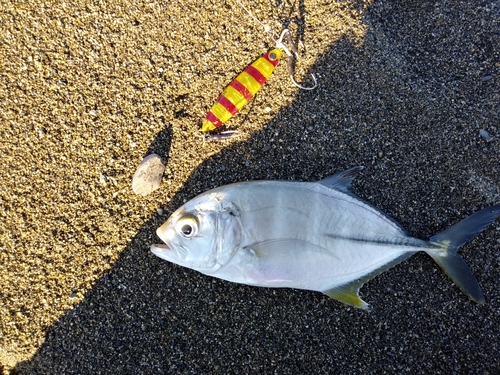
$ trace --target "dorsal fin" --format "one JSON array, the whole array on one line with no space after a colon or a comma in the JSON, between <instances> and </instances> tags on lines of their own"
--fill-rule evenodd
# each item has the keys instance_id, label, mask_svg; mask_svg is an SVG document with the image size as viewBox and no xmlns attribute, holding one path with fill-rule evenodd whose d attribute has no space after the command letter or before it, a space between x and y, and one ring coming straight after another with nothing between
<instances>
[{"instance_id":1,"label":"dorsal fin","mask_svg":"<svg viewBox=\"0 0 500 375\"><path fill-rule=\"evenodd\" d=\"M351 184L353 180L364 167L362 166L358 166L334 174L323 179L318 182L326 187L336 189L345 192L350 192L351 188Z\"/></svg>"}]
</instances>

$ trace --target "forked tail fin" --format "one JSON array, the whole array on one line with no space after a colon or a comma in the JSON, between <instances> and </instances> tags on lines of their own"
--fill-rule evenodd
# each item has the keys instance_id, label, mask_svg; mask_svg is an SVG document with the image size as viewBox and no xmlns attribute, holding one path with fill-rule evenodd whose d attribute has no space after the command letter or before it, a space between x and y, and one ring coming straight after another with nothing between
<instances>
[{"instance_id":1,"label":"forked tail fin","mask_svg":"<svg viewBox=\"0 0 500 375\"><path fill-rule=\"evenodd\" d=\"M484 304L485 300L480 287L472 272L461 256L457 252L458 248L476 236L500 216L500 205L496 205L485 208L479 211L432 237L429 240L432 250L426 251L454 282L457 286L473 300L478 303Z\"/></svg>"}]
</instances>

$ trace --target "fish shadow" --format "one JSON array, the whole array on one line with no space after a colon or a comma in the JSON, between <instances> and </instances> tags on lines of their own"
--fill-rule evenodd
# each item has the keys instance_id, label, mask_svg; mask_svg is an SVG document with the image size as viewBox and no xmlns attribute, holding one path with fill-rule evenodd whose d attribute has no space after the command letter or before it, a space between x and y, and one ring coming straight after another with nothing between
<instances>
[{"instance_id":1,"label":"fish shadow","mask_svg":"<svg viewBox=\"0 0 500 375\"><path fill-rule=\"evenodd\" d=\"M203 162L164 208L164 213L152 216L130 242L112 268L92 287L82 302L67 312L48 330L45 341L31 360L17 364L13 374L65 374L234 373L347 373L397 371L407 368L448 369L462 370L498 369L496 350L500 337L495 328L499 313L486 306L479 308L465 299L438 270L432 261L423 256L404 263L373 280L362 289L363 298L374 305L374 312L368 313L345 306L319 293L294 290L257 288L224 282L166 262L154 256L149 250L151 243L161 241L152 233L185 201L213 187L242 180L275 179L314 181L340 170L357 165L368 167L355 182L355 189L360 195L397 218L413 234L436 232L486 203L479 193L463 201L464 188L450 194L449 181L460 181L466 168L476 169L493 178L492 155L498 160L498 150L485 144L469 144L473 157L464 157L463 144L442 134L459 134L479 111L457 112L457 103L464 89L475 90L476 100L489 98L490 90L465 79L459 91L443 91L440 76L454 68L443 65L422 69L429 60L398 49L404 37L415 43L419 36L404 26L401 19L391 19L391 8L401 15L407 5L389 1L387 6L367 11L375 29L369 27L363 45L358 45L346 37L339 39L321 56L311 70L319 76L320 87L314 91L299 91L295 100L260 130L243 141L229 143L222 151ZM485 262L495 262L494 253L480 252L467 260L487 291L493 290L499 277L498 268L487 275L476 272ZM154 152L167 159L172 138L171 128L166 128L157 135L146 154ZM408 17L428 17L424 4L421 9L409 6ZM426 32L446 35L446 24ZM458 318L452 306L461 305ZM476 321L482 321L481 331L476 329Z\"/></svg>"}]
</instances>

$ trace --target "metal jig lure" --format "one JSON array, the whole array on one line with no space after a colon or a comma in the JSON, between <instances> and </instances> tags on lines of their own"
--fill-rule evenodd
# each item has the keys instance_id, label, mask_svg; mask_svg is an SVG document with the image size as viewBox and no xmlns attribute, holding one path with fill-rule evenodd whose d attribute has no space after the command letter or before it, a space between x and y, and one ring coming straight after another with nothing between
<instances>
[{"instance_id":1,"label":"metal jig lure","mask_svg":"<svg viewBox=\"0 0 500 375\"><path fill-rule=\"evenodd\" d=\"M315 85L308 87L302 86L296 82L293 76L293 58L299 59L298 51L292 40L291 32L287 29L284 29L275 41L275 47L266 53L250 65L231 82L222 93L207 114L202 126L201 130L204 140L221 140L228 139L240 136L242 132L234 131L230 131L212 135L207 133L221 126L240 110L257 92L268 79L278 64L283 52L288 56L288 70L292 83L301 89L307 90L311 90L317 87L317 82L315 77L312 73L311 75ZM257 18L240 3L239 3L258 23L262 24ZM293 53L288 49L284 42L285 37L289 46Z\"/></svg>"}]
</instances>

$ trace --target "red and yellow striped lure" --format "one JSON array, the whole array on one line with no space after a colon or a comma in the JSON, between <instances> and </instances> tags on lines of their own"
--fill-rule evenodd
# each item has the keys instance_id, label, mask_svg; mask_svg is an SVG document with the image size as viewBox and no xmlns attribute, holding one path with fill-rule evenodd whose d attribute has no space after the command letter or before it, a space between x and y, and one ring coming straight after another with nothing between
<instances>
[{"instance_id":1,"label":"red and yellow striped lure","mask_svg":"<svg viewBox=\"0 0 500 375\"><path fill-rule=\"evenodd\" d=\"M283 52L283 48L274 48L265 54L250 65L232 81L219 97L208 113L202 125L201 132L206 133L219 127L226 122L242 108L257 92L268 79L278 64Z\"/></svg>"}]
</instances>

